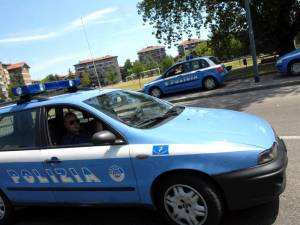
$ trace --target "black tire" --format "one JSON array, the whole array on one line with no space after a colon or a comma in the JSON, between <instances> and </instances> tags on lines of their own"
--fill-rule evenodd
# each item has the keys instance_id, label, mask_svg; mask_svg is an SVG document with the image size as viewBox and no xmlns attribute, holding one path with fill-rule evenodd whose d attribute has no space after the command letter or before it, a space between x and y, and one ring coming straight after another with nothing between
<instances>
[{"instance_id":1,"label":"black tire","mask_svg":"<svg viewBox=\"0 0 300 225\"><path fill-rule=\"evenodd\" d=\"M155 87L154 87L150 89L150 95L157 98L163 97L161 96L163 95L161 90L159 89L161 88Z\"/></svg>"},{"instance_id":2,"label":"black tire","mask_svg":"<svg viewBox=\"0 0 300 225\"><path fill-rule=\"evenodd\" d=\"M157 188L154 193L155 203L158 210L167 221L171 224L175 225L190 224L186 221L190 220L191 222L194 212L195 213L203 210L198 208L203 204L205 215L199 215L195 217L194 224L197 225L218 225L221 221L224 210L223 204L221 196L218 191L210 181L199 176L186 174L184 175L179 175L167 177L167 178L162 180L162 182L158 184ZM177 200L181 198L176 197L175 191L172 187L177 188L181 185L184 191L187 195L192 193L185 191L191 190L191 192L195 191L196 194L188 200L190 198L185 197L185 199ZM198 200L194 200L194 203L191 203L195 197L199 193ZM170 198L171 194L170 190L173 191L174 196ZM177 219L172 216L172 212L174 215L178 214ZM180 203L178 204L173 204L175 201ZM168 200L173 199L170 201L166 201L168 197ZM196 207L200 210L197 212ZM172 202L172 206L168 205ZM174 207L176 211L172 210ZM179 217L183 217L180 220ZM190 188L194 190L188 189ZM179 193L177 190L177 194Z\"/></svg>"},{"instance_id":3,"label":"black tire","mask_svg":"<svg viewBox=\"0 0 300 225\"><path fill-rule=\"evenodd\" d=\"M0 214L0 225L4 225L9 224L12 222L12 219L14 211L13 207L7 197L1 192L0 193L0 211L4 212L3 217L1 213Z\"/></svg>"},{"instance_id":4,"label":"black tire","mask_svg":"<svg viewBox=\"0 0 300 225\"><path fill-rule=\"evenodd\" d=\"M288 73L292 75L300 75L300 71L297 72L293 70L293 66L297 65L295 64L300 64L300 60L295 60L291 62L290 62L288 66Z\"/></svg>"},{"instance_id":5,"label":"black tire","mask_svg":"<svg viewBox=\"0 0 300 225\"><path fill-rule=\"evenodd\" d=\"M217 80L214 77L210 76L208 77L207 77L203 80L202 84L204 89L207 90L212 90L217 88L218 84Z\"/></svg>"}]
</instances>

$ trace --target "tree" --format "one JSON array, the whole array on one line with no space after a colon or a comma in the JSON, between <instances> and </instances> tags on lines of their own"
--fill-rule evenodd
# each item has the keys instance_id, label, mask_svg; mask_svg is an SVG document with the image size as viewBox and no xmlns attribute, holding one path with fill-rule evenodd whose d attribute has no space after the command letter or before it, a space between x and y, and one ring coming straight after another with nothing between
<instances>
[{"instance_id":1,"label":"tree","mask_svg":"<svg viewBox=\"0 0 300 225\"><path fill-rule=\"evenodd\" d=\"M89 77L89 75L87 71L83 71L83 72L80 77L80 81L82 86L85 87L89 87L91 83L91 81Z\"/></svg>"},{"instance_id":2,"label":"tree","mask_svg":"<svg viewBox=\"0 0 300 225\"><path fill-rule=\"evenodd\" d=\"M161 63L160 66L161 71L164 71L173 65L175 62L172 56L168 56L166 57L165 58Z\"/></svg>"},{"instance_id":3,"label":"tree","mask_svg":"<svg viewBox=\"0 0 300 225\"><path fill-rule=\"evenodd\" d=\"M296 38L296 44L297 48L300 48L300 32L299 32Z\"/></svg>"},{"instance_id":4,"label":"tree","mask_svg":"<svg viewBox=\"0 0 300 225\"><path fill-rule=\"evenodd\" d=\"M156 30L154 33L157 39L169 45L182 39L183 35L186 34L191 37L194 30L199 37L202 24L211 29L213 35L219 35L217 39L225 38L228 33L232 34L234 38L239 40L242 44L246 41L247 35L247 27L244 5L244 0L231 0L227 1L215 0L192 0L188 1L174 0L159 1L155 0L144 0L138 4L138 13L142 15L144 23L149 22ZM294 49L294 40L297 34L300 30L300 0L257 0L252 2L251 9L258 52L267 53L276 51L281 55ZM202 15L206 15L204 19ZM223 32L216 32L219 30Z\"/></svg>"},{"instance_id":5,"label":"tree","mask_svg":"<svg viewBox=\"0 0 300 225\"><path fill-rule=\"evenodd\" d=\"M11 78L11 81L9 85L8 86L8 97L11 99L16 99L17 97L13 95L12 90L14 87L23 86L24 84L25 83L16 80L12 80Z\"/></svg>"},{"instance_id":6,"label":"tree","mask_svg":"<svg viewBox=\"0 0 300 225\"><path fill-rule=\"evenodd\" d=\"M216 35L212 36L211 41L209 41L209 47L213 50L213 54L221 59L230 59L242 56L246 54L248 52L240 41L232 35L229 34L229 35L225 37L214 34Z\"/></svg>"},{"instance_id":7,"label":"tree","mask_svg":"<svg viewBox=\"0 0 300 225\"><path fill-rule=\"evenodd\" d=\"M6 98L2 91L0 89L0 102L5 102Z\"/></svg>"},{"instance_id":8,"label":"tree","mask_svg":"<svg viewBox=\"0 0 300 225\"><path fill-rule=\"evenodd\" d=\"M71 70L69 67L67 79L75 79L75 75Z\"/></svg>"},{"instance_id":9,"label":"tree","mask_svg":"<svg viewBox=\"0 0 300 225\"><path fill-rule=\"evenodd\" d=\"M197 56L203 56L214 55L214 52L212 48L208 46L208 42L206 41L202 41L204 42L199 43L196 47L192 52Z\"/></svg>"},{"instance_id":10,"label":"tree","mask_svg":"<svg viewBox=\"0 0 300 225\"><path fill-rule=\"evenodd\" d=\"M124 68L127 72L128 74L129 72L130 71L132 67L132 63L131 63L130 59L127 59L124 64Z\"/></svg>"},{"instance_id":11,"label":"tree","mask_svg":"<svg viewBox=\"0 0 300 225\"><path fill-rule=\"evenodd\" d=\"M114 69L110 69L106 71L104 77L104 82L107 84L114 84L117 80L117 75L116 71L112 70Z\"/></svg>"},{"instance_id":12,"label":"tree","mask_svg":"<svg viewBox=\"0 0 300 225\"><path fill-rule=\"evenodd\" d=\"M42 78L41 83L43 83L55 81L59 80L59 76L57 74L53 75L54 74L51 74L47 75L43 80Z\"/></svg>"},{"instance_id":13,"label":"tree","mask_svg":"<svg viewBox=\"0 0 300 225\"><path fill-rule=\"evenodd\" d=\"M140 61L135 61L133 64L132 69L131 67L131 72L139 76L140 76L141 72L145 71L146 69L146 67L144 63Z\"/></svg>"}]
</instances>

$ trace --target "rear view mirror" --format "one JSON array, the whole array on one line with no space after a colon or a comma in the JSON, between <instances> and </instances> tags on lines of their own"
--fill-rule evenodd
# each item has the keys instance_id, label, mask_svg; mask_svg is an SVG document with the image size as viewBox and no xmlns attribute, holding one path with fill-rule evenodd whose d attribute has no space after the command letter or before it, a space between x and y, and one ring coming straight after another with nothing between
<instances>
[{"instance_id":1,"label":"rear view mirror","mask_svg":"<svg viewBox=\"0 0 300 225\"><path fill-rule=\"evenodd\" d=\"M115 143L116 137L112 132L105 130L106 131L102 131L95 133L92 137L92 141L94 145L108 144L112 144Z\"/></svg>"}]
</instances>

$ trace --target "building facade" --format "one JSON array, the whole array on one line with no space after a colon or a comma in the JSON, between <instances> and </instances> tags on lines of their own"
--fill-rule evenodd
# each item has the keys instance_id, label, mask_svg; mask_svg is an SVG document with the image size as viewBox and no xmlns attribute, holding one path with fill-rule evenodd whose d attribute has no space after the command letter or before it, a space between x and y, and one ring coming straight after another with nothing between
<instances>
[{"instance_id":1,"label":"building facade","mask_svg":"<svg viewBox=\"0 0 300 225\"><path fill-rule=\"evenodd\" d=\"M193 49L200 43L202 42L200 41L202 40L194 38L196 39L189 39L182 42L178 45L178 52L179 56L183 56L185 55L187 51L191 51Z\"/></svg>"},{"instance_id":2,"label":"building facade","mask_svg":"<svg viewBox=\"0 0 300 225\"><path fill-rule=\"evenodd\" d=\"M79 61L79 63L74 65L76 75L80 77L82 76L84 72L87 72L91 81L93 86L98 86L98 79L99 79L101 85L105 85L106 84L105 79L105 77L110 71L116 74L116 80L114 81L118 82L121 81L121 75L120 68L118 63L117 56L112 56L108 55L100 58L95 58L94 61L89 59L87 60L83 60ZM95 67L94 69L94 65L95 63ZM97 73L98 74L98 78L97 77ZM95 70L96 67L96 72Z\"/></svg>"},{"instance_id":3,"label":"building facade","mask_svg":"<svg viewBox=\"0 0 300 225\"><path fill-rule=\"evenodd\" d=\"M164 46L149 46L145 48L144 48L139 51L138 50L138 55L139 61L145 61L154 60L158 62L163 60L166 56L166 51Z\"/></svg>"},{"instance_id":4,"label":"building facade","mask_svg":"<svg viewBox=\"0 0 300 225\"><path fill-rule=\"evenodd\" d=\"M0 90L5 97L7 98L8 96L8 90L10 82L10 77L5 65L3 65L0 61Z\"/></svg>"},{"instance_id":5,"label":"building facade","mask_svg":"<svg viewBox=\"0 0 300 225\"><path fill-rule=\"evenodd\" d=\"M11 83L16 83L21 84L28 85L32 84L30 72L29 74L29 68L30 68L27 63L23 62L19 62L21 63L11 64L7 64L6 67L7 71L9 72Z\"/></svg>"}]
</instances>

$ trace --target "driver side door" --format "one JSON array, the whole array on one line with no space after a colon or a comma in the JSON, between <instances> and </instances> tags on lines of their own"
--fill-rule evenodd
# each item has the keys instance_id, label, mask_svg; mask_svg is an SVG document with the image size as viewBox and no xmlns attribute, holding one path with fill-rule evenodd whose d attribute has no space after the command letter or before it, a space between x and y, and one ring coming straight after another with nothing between
<instances>
[{"instance_id":1,"label":"driver side door","mask_svg":"<svg viewBox=\"0 0 300 225\"><path fill-rule=\"evenodd\" d=\"M174 92L181 91L188 89L188 82L185 78L185 77L190 71L189 66L190 66L188 62L184 62L186 63L181 63L174 66L168 71L166 72L163 86L164 86L165 93L170 93Z\"/></svg>"},{"instance_id":2,"label":"driver side door","mask_svg":"<svg viewBox=\"0 0 300 225\"><path fill-rule=\"evenodd\" d=\"M129 155L129 148L125 138L96 116L82 110L69 106L65 106L58 110L54 110L58 112L57 116L63 119L63 115L70 110L78 116L82 129L88 127L89 131L84 131L92 135L96 130L92 131L93 127L88 125L94 124L84 121L92 121L102 123L102 129L114 133L117 138L114 143L106 143L96 146L91 143L93 142L70 145L63 145L58 142L54 143L51 139L51 135L46 147L42 150L42 156L44 160L44 168L51 181L51 188L58 203L74 203L78 204L85 203L92 203L99 204L108 203L112 204L116 203L134 203L139 201L138 192L136 186L136 180L131 163ZM55 129L55 126L49 126L49 118L47 114L47 110L45 110L46 133L51 134L50 129Z\"/></svg>"}]
</instances>

